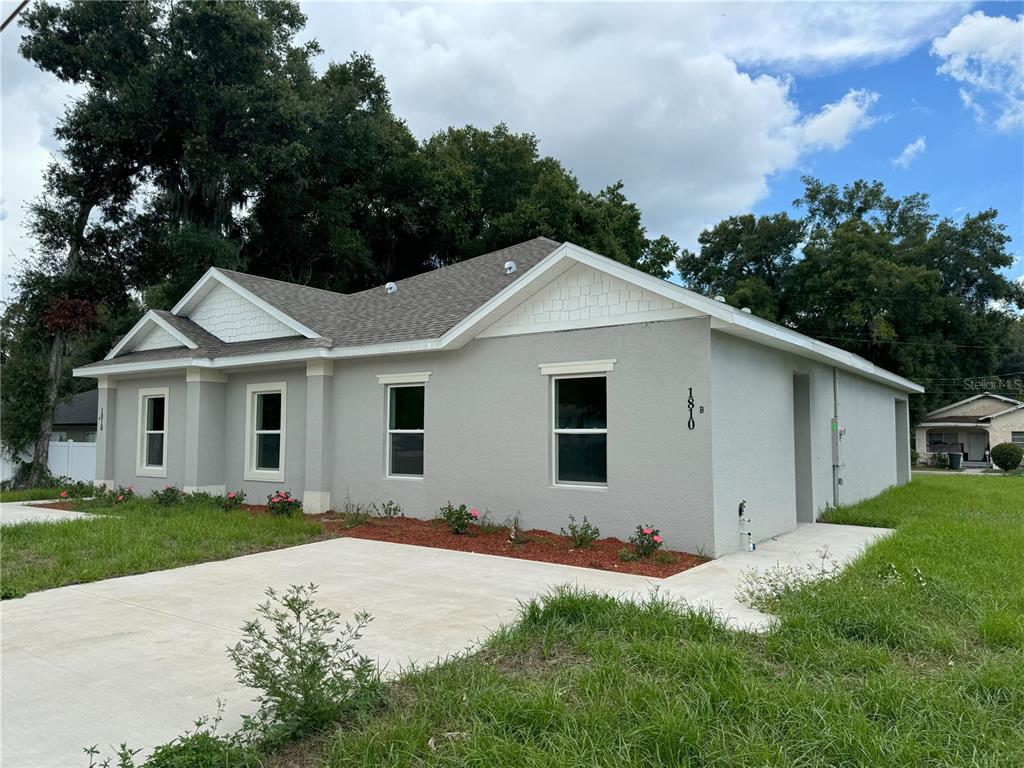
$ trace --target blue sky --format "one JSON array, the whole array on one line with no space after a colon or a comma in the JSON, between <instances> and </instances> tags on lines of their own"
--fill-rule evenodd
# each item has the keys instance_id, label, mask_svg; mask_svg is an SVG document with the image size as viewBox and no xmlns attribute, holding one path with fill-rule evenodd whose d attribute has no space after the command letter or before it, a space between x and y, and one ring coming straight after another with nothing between
<instances>
[{"instance_id":1,"label":"blue sky","mask_svg":"<svg viewBox=\"0 0 1024 768\"><path fill-rule=\"evenodd\" d=\"M420 140L451 125L493 126L500 122L538 136L541 151L559 158L593 192L620 179L641 210L650 235L668 234L685 247L694 247L700 231L735 213L785 211L801 191L800 176L806 173L840 185L861 177L882 180L893 195L927 191L937 212L955 218L995 206L1013 239L1018 261L1007 274L1024 278L1024 2L979 5L968 2L537 3L470 4L301 2L309 21L303 37L317 39L324 51L317 64L321 69L356 52L370 53L387 81L395 110ZM3 99L0 236L3 295L8 295L10 275L33 246L24 228L24 204L40 192L42 174L55 147L51 131L74 90L22 60L16 51L22 31L15 23L0 36L0 95ZM919 151L902 164L892 162L916 141ZM0 11L12 10L17 0L0 0Z\"/></svg>"},{"instance_id":2,"label":"blue sky","mask_svg":"<svg viewBox=\"0 0 1024 768\"><path fill-rule=\"evenodd\" d=\"M874 108L880 118L838 152L815 154L798 167L778 174L771 180L771 194L753 207L759 213L789 209L790 202L802 193L801 175L806 173L839 184L861 178L881 180L890 192L900 196L919 191L928 192L935 212L955 219L993 207L1014 240L1011 247L1019 261L1008 271L1012 277L1024 277L1024 140L1020 129L1006 132L980 121L963 105L956 80L936 73L938 58L930 52L931 43L924 43L903 57L879 63L852 66L841 71L799 76L795 91L796 101L809 110L851 89L867 89L880 94ZM988 3L974 7L987 15L1012 17L1024 11L1023 3L1003 4ZM892 164L903 148L924 136L926 148L905 168Z\"/></svg>"}]
</instances>

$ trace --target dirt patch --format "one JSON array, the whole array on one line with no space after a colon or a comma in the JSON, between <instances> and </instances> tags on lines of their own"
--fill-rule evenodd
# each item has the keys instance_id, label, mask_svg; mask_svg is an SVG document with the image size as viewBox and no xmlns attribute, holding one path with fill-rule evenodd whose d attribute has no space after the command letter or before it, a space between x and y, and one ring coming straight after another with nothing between
<instances>
[{"instance_id":1,"label":"dirt patch","mask_svg":"<svg viewBox=\"0 0 1024 768\"><path fill-rule=\"evenodd\" d=\"M307 518L320 522L327 535L341 536L502 556L662 578L681 572L707 561L707 558L683 552L662 550L660 558L675 560L671 562L648 560L621 562L618 557L619 550L633 546L615 538L601 539L582 549L573 548L568 537L537 529L519 533L516 542L511 541L507 529L487 530L474 525L466 534L456 535L442 522L403 517L391 518L374 518L353 527L343 514L327 513Z\"/></svg>"}]
</instances>

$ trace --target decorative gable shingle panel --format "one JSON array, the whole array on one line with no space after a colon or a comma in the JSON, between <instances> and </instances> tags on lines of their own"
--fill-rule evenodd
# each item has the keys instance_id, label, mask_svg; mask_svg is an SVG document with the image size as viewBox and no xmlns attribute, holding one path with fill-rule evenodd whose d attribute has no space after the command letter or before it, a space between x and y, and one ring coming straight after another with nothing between
<instances>
[{"instance_id":1,"label":"decorative gable shingle panel","mask_svg":"<svg viewBox=\"0 0 1024 768\"><path fill-rule=\"evenodd\" d=\"M142 339L136 344L132 346L131 351L141 351L179 347L183 346L181 342L170 334L163 327L156 326Z\"/></svg>"},{"instance_id":2,"label":"decorative gable shingle panel","mask_svg":"<svg viewBox=\"0 0 1024 768\"><path fill-rule=\"evenodd\" d=\"M281 322L253 304L225 285L217 283L189 315L189 319L213 335L226 342L249 341L285 337L297 335L295 330Z\"/></svg>"},{"instance_id":3,"label":"decorative gable shingle panel","mask_svg":"<svg viewBox=\"0 0 1024 768\"><path fill-rule=\"evenodd\" d=\"M668 299L582 264L577 263L538 291L479 335L483 337L505 336L591 326L614 325L694 316L696 313Z\"/></svg>"}]
</instances>

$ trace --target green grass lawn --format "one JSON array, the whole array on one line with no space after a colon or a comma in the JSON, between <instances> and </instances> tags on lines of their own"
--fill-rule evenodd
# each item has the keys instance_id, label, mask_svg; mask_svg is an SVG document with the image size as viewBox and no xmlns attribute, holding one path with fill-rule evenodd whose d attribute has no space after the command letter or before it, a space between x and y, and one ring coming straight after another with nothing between
<instances>
[{"instance_id":1,"label":"green grass lawn","mask_svg":"<svg viewBox=\"0 0 1024 768\"><path fill-rule=\"evenodd\" d=\"M58 498L62 489L58 487L52 487L48 488L36 488L13 490L0 490L0 502L7 503L12 503L41 500L53 500Z\"/></svg>"},{"instance_id":2,"label":"green grass lawn","mask_svg":"<svg viewBox=\"0 0 1024 768\"><path fill-rule=\"evenodd\" d=\"M321 525L300 519L273 517L254 518L240 510L226 511L216 504L204 501L163 507L148 499L135 499L113 506L97 501L75 501L76 508L103 516L88 520L72 520L54 523L26 523L2 527L0 531L0 593L5 598L22 596L26 593L59 586L163 569L301 544L321 535Z\"/></svg>"},{"instance_id":3,"label":"green grass lawn","mask_svg":"<svg viewBox=\"0 0 1024 768\"><path fill-rule=\"evenodd\" d=\"M726 630L707 615L689 613L655 599L643 605L624 604L605 597L563 591L525 606L519 624L492 637L483 652L401 679L389 709L368 722L284 754L279 765L378 766L893 766L1024 766L1024 482L1015 478L918 476L911 485L828 515L829 522L896 527L896 532L836 578L783 594L772 606L781 618L778 627L762 637Z\"/></svg>"}]
</instances>

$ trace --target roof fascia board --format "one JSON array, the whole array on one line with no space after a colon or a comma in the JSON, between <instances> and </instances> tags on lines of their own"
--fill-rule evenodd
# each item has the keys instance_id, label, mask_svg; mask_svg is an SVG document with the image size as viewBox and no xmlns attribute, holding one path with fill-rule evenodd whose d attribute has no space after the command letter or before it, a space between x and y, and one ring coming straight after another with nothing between
<instances>
[{"instance_id":1,"label":"roof fascia board","mask_svg":"<svg viewBox=\"0 0 1024 768\"><path fill-rule=\"evenodd\" d=\"M986 415L983 417L989 420L1014 412L1022 408L1024 408L1024 404L1019 404L1006 409L1001 411Z\"/></svg>"},{"instance_id":2,"label":"roof fascia board","mask_svg":"<svg viewBox=\"0 0 1024 768\"><path fill-rule=\"evenodd\" d=\"M111 350L104 359L109 360L115 357L129 344L144 331L149 332L151 323L156 325L163 329L189 349L198 349L198 344L186 336L150 309L143 316Z\"/></svg>"},{"instance_id":3,"label":"roof fascia board","mask_svg":"<svg viewBox=\"0 0 1024 768\"><path fill-rule=\"evenodd\" d=\"M950 426L986 428L990 425L985 422L975 422L959 421L952 419L947 421L937 420L931 420L917 424L917 427L946 427Z\"/></svg>"},{"instance_id":4,"label":"roof fascia board","mask_svg":"<svg viewBox=\"0 0 1024 768\"><path fill-rule=\"evenodd\" d=\"M250 291L237 283L212 266L171 310L172 314L179 315L184 311L192 309L192 304L206 295L210 281L216 281L225 286L260 309L307 338L322 338L320 334L278 309Z\"/></svg>"}]
</instances>

